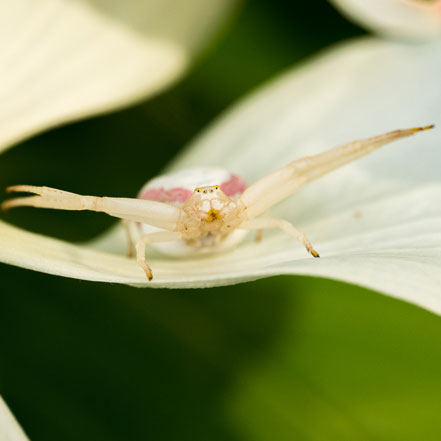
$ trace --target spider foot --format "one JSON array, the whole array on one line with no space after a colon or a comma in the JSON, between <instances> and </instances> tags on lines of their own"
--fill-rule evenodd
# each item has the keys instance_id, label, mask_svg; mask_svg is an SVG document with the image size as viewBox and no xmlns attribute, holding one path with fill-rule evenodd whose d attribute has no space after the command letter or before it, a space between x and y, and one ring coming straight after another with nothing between
<instances>
[{"instance_id":1,"label":"spider foot","mask_svg":"<svg viewBox=\"0 0 441 441\"><path fill-rule=\"evenodd\" d=\"M146 264L144 265L142 265L142 267L149 281L151 281L153 279L153 275L150 267Z\"/></svg>"},{"instance_id":2,"label":"spider foot","mask_svg":"<svg viewBox=\"0 0 441 441\"><path fill-rule=\"evenodd\" d=\"M314 258L318 258L320 257L319 253L315 250L314 250L312 246L309 242L310 241L305 240L306 243L304 243L306 249Z\"/></svg>"},{"instance_id":3,"label":"spider foot","mask_svg":"<svg viewBox=\"0 0 441 441\"><path fill-rule=\"evenodd\" d=\"M318 252L313 249L310 250L311 255L315 258L319 258L320 256Z\"/></svg>"}]
</instances>

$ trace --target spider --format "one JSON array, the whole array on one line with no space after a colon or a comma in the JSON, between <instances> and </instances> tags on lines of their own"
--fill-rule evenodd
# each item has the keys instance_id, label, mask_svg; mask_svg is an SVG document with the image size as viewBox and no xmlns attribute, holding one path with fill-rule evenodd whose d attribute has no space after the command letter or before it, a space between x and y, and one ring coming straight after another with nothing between
<instances>
[{"instance_id":1,"label":"spider","mask_svg":"<svg viewBox=\"0 0 441 441\"><path fill-rule=\"evenodd\" d=\"M146 260L145 251L146 245L172 242L182 249L179 254L216 252L236 244L243 236L242 231L258 230L258 239L264 229L279 229L301 242L312 256L318 258L319 254L312 246L306 236L286 220L263 216L271 207L292 194L301 186L367 154L390 142L435 127L429 126L393 131L369 138L350 142L321 153L296 160L262 178L247 188L242 180L236 175L226 174L231 178L224 182L212 183L214 179L221 179L227 172L214 168L188 170L156 178L145 185L137 198L120 198L85 196L47 187L20 185L8 187L6 192L27 192L35 195L7 200L2 205L3 210L20 206L28 206L68 210L88 210L105 213L124 220L128 234L129 254L136 248L136 259L150 281L153 277L152 271ZM128 222L136 222L140 226L141 234L134 248ZM175 187L171 190L165 190L163 185L173 183L175 179L186 184L181 187ZM203 182L195 187L194 182Z\"/></svg>"}]
</instances>

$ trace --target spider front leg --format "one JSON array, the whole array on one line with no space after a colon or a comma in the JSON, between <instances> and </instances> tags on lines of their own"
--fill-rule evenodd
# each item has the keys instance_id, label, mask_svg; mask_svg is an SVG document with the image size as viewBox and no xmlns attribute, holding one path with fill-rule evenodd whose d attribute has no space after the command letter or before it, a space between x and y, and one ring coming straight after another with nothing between
<instances>
[{"instance_id":1,"label":"spider front leg","mask_svg":"<svg viewBox=\"0 0 441 441\"><path fill-rule=\"evenodd\" d=\"M8 193L16 192L31 193L35 196L18 197L4 201L1 206L3 210L5 210L16 207L27 206L65 210L87 210L105 213L112 216L129 221L139 222L155 226L168 231L176 231L179 220L183 213L180 209L168 204L154 201L131 198L98 197L81 195L47 187L32 186L26 185L19 185L6 188Z\"/></svg>"},{"instance_id":2,"label":"spider front leg","mask_svg":"<svg viewBox=\"0 0 441 441\"><path fill-rule=\"evenodd\" d=\"M304 245L306 249L312 256L316 258L320 257L318 252L314 250L311 244L304 234L295 228L292 224L285 220L272 218L257 218L252 220L244 221L238 228L242 229L251 230L260 230L273 228L277 228L281 230L289 235L293 237Z\"/></svg>"},{"instance_id":3,"label":"spider front leg","mask_svg":"<svg viewBox=\"0 0 441 441\"><path fill-rule=\"evenodd\" d=\"M252 219L264 213L273 206L295 192L302 186L344 165L361 158L366 155L393 141L416 134L416 133L432 129L434 126L417 127L389 132L369 138L352 141L314 155L301 158L294 161L262 178L246 189L238 200L246 210L247 219Z\"/></svg>"},{"instance_id":4,"label":"spider front leg","mask_svg":"<svg viewBox=\"0 0 441 441\"><path fill-rule=\"evenodd\" d=\"M156 242L164 242L177 241L182 239L182 234L178 232L161 231L144 235L137 241L136 246L136 258L138 263L145 272L150 282L153 277L152 272L150 266L146 263L145 249L148 244Z\"/></svg>"},{"instance_id":5,"label":"spider front leg","mask_svg":"<svg viewBox=\"0 0 441 441\"><path fill-rule=\"evenodd\" d=\"M7 192L17 192L30 193L35 196L19 197L7 200L1 204L1 208L5 210L15 207L27 206L65 210L88 210L105 213L124 220L127 233L128 231L128 221L151 225L168 231L159 232L143 236L136 244L137 260L146 273L150 281L152 277L151 270L145 260L145 247L148 243L157 242L173 241L181 239L181 233L176 232L181 228L180 218L185 215L182 210L169 204L154 201L128 198L97 197L80 195L52 188L24 185L8 187ZM134 247L132 240L129 235L129 249Z\"/></svg>"}]
</instances>

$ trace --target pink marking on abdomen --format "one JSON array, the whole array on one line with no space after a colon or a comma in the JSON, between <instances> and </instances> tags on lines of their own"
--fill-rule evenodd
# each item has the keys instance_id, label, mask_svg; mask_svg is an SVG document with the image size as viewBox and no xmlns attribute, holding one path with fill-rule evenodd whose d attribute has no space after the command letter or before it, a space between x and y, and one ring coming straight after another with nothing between
<instances>
[{"instance_id":1,"label":"pink marking on abdomen","mask_svg":"<svg viewBox=\"0 0 441 441\"><path fill-rule=\"evenodd\" d=\"M224 182L220 185L221 190L228 196L231 197L244 192L247 187L247 186L244 180L239 176L235 174L231 174L230 178L228 181Z\"/></svg>"},{"instance_id":2,"label":"pink marking on abdomen","mask_svg":"<svg viewBox=\"0 0 441 441\"><path fill-rule=\"evenodd\" d=\"M162 187L160 188L153 188L147 189L137 197L141 199L157 201L166 203L170 203L174 202L183 203L187 201L191 196L193 192L190 190L180 187L173 188L169 190L167 190Z\"/></svg>"},{"instance_id":3,"label":"pink marking on abdomen","mask_svg":"<svg viewBox=\"0 0 441 441\"><path fill-rule=\"evenodd\" d=\"M157 188L148 188L139 195L138 198L146 200L151 200L166 203L184 203L192 196L193 192L192 190L181 187L177 187L169 189L168 190L162 187ZM241 194L247 187L245 182L242 178L235 174L231 174L229 180L220 184L221 189L227 196L232 197Z\"/></svg>"}]
</instances>

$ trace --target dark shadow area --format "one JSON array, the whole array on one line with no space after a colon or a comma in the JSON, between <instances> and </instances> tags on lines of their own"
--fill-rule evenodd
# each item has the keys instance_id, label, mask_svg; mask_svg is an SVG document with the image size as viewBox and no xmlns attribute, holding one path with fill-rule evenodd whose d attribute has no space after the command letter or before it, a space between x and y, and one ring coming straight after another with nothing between
<instances>
[{"instance_id":1,"label":"dark shadow area","mask_svg":"<svg viewBox=\"0 0 441 441\"><path fill-rule=\"evenodd\" d=\"M220 411L231 382L248 366L266 355L284 322L284 311L291 310L295 299L285 284L275 279L218 289L189 291L145 290L65 279L2 266L2 286L0 332L2 336L1 388L5 398L17 414L32 440L141 440L145 439L178 440L239 440L230 430Z\"/></svg>"}]
</instances>

